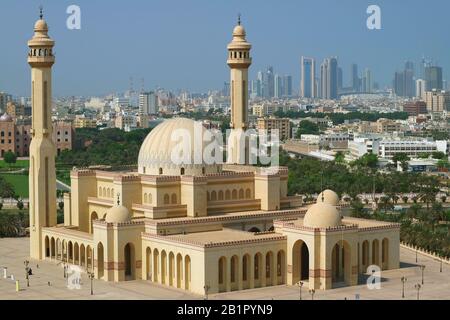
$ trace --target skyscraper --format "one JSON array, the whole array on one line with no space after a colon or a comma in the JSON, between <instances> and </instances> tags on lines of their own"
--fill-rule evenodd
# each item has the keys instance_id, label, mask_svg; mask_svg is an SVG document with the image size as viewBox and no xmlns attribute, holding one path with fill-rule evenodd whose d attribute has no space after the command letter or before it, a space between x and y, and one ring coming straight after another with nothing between
<instances>
[{"instance_id":1,"label":"skyscraper","mask_svg":"<svg viewBox=\"0 0 450 320\"><path fill-rule=\"evenodd\" d=\"M315 89L315 80L316 76L315 67L315 59L302 56L301 59L301 77L300 96L304 98L314 98L318 95Z\"/></svg>"},{"instance_id":2,"label":"skyscraper","mask_svg":"<svg viewBox=\"0 0 450 320\"><path fill-rule=\"evenodd\" d=\"M338 96L338 84L337 57L332 57L324 60L321 66L321 98L326 99L336 99Z\"/></svg>"},{"instance_id":3,"label":"skyscraper","mask_svg":"<svg viewBox=\"0 0 450 320\"><path fill-rule=\"evenodd\" d=\"M290 75L285 75L283 78L283 96L286 97L291 97L292 95L292 76Z\"/></svg>"},{"instance_id":4,"label":"skyscraper","mask_svg":"<svg viewBox=\"0 0 450 320\"><path fill-rule=\"evenodd\" d=\"M406 61L404 70L400 72L396 72L394 76L393 87L396 95L402 97L414 97L416 92L415 88L414 77L414 66L412 62Z\"/></svg>"},{"instance_id":5,"label":"skyscraper","mask_svg":"<svg viewBox=\"0 0 450 320\"><path fill-rule=\"evenodd\" d=\"M266 71L266 88L267 98L271 98L274 97L274 91L275 87L274 74L273 67L271 66L269 66Z\"/></svg>"},{"instance_id":6,"label":"skyscraper","mask_svg":"<svg viewBox=\"0 0 450 320\"><path fill-rule=\"evenodd\" d=\"M360 91L360 79L358 73L358 65L356 64L352 64L351 67L352 86L353 91L356 93Z\"/></svg>"},{"instance_id":7,"label":"skyscraper","mask_svg":"<svg viewBox=\"0 0 450 320\"><path fill-rule=\"evenodd\" d=\"M283 95L283 85L282 78L280 75L276 74L274 77L274 97L277 98L281 98Z\"/></svg>"},{"instance_id":8,"label":"skyscraper","mask_svg":"<svg viewBox=\"0 0 450 320\"><path fill-rule=\"evenodd\" d=\"M425 80L421 79L417 79L416 82L416 97L421 99L424 100L426 99L425 92L426 94L426 84Z\"/></svg>"},{"instance_id":9,"label":"skyscraper","mask_svg":"<svg viewBox=\"0 0 450 320\"><path fill-rule=\"evenodd\" d=\"M342 90L343 86L343 71L341 67L338 67L337 70L337 82L338 92Z\"/></svg>"},{"instance_id":10,"label":"skyscraper","mask_svg":"<svg viewBox=\"0 0 450 320\"><path fill-rule=\"evenodd\" d=\"M434 89L438 90L442 90L443 88L442 68L438 66L428 66L426 67L425 68L425 78L427 91L430 91Z\"/></svg>"},{"instance_id":11,"label":"skyscraper","mask_svg":"<svg viewBox=\"0 0 450 320\"><path fill-rule=\"evenodd\" d=\"M364 71L362 83L362 91L365 93L372 93L373 87L373 83L372 74L370 70L371 69L366 68Z\"/></svg>"}]
</instances>

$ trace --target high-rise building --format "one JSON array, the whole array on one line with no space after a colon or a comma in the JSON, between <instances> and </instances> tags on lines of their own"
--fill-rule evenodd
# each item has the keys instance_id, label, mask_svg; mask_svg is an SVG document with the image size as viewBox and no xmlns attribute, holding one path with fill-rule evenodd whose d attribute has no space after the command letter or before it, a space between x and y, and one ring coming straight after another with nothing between
<instances>
[{"instance_id":1,"label":"high-rise building","mask_svg":"<svg viewBox=\"0 0 450 320\"><path fill-rule=\"evenodd\" d=\"M158 113L158 99L156 93L152 91L150 92L144 92L139 95L139 114L142 115L153 115Z\"/></svg>"},{"instance_id":2,"label":"high-rise building","mask_svg":"<svg viewBox=\"0 0 450 320\"><path fill-rule=\"evenodd\" d=\"M283 96L286 97L290 97L293 95L292 90L292 76L290 75L285 75L283 78Z\"/></svg>"},{"instance_id":3,"label":"high-rise building","mask_svg":"<svg viewBox=\"0 0 450 320\"><path fill-rule=\"evenodd\" d=\"M417 79L416 82L416 97L421 99L424 100L426 99L426 81L422 79Z\"/></svg>"},{"instance_id":4,"label":"high-rise building","mask_svg":"<svg viewBox=\"0 0 450 320\"><path fill-rule=\"evenodd\" d=\"M321 98L326 99L336 99L338 96L338 86L337 57L332 57L324 60L321 66Z\"/></svg>"},{"instance_id":5,"label":"high-rise building","mask_svg":"<svg viewBox=\"0 0 450 320\"><path fill-rule=\"evenodd\" d=\"M282 78L280 75L276 74L274 77L274 97L277 98L281 98L283 95L283 83Z\"/></svg>"},{"instance_id":6,"label":"high-rise building","mask_svg":"<svg viewBox=\"0 0 450 320\"><path fill-rule=\"evenodd\" d=\"M301 59L301 77L300 96L303 98L315 98L317 95L316 87L315 82L316 82L315 59L302 56Z\"/></svg>"},{"instance_id":7,"label":"high-rise building","mask_svg":"<svg viewBox=\"0 0 450 320\"><path fill-rule=\"evenodd\" d=\"M222 96L227 97L230 95L230 83L228 82L224 82L224 85L222 91Z\"/></svg>"},{"instance_id":8,"label":"high-rise building","mask_svg":"<svg viewBox=\"0 0 450 320\"><path fill-rule=\"evenodd\" d=\"M371 69L366 68L364 71L362 82L362 91L365 93L371 93L373 90L373 83L372 74L370 70Z\"/></svg>"},{"instance_id":9,"label":"high-rise building","mask_svg":"<svg viewBox=\"0 0 450 320\"><path fill-rule=\"evenodd\" d=\"M341 67L338 67L337 70L337 83L338 91L341 91L343 87L343 71Z\"/></svg>"},{"instance_id":10,"label":"high-rise building","mask_svg":"<svg viewBox=\"0 0 450 320\"><path fill-rule=\"evenodd\" d=\"M352 64L351 67L352 86L353 91L357 94L360 90L360 79L358 73L358 65L356 64Z\"/></svg>"},{"instance_id":11,"label":"high-rise building","mask_svg":"<svg viewBox=\"0 0 450 320\"><path fill-rule=\"evenodd\" d=\"M28 57L28 62L31 68L32 88L32 138L30 149L29 192L30 246L30 257L34 259L43 259L44 247L42 232L44 228L57 225L56 212L56 172L55 167L56 147L52 140L51 106L52 102L52 67L55 61L53 53L54 42L48 35L48 26L43 17L41 9L40 19L35 24L33 38L28 41L29 50Z\"/></svg>"},{"instance_id":12,"label":"high-rise building","mask_svg":"<svg viewBox=\"0 0 450 320\"><path fill-rule=\"evenodd\" d=\"M394 76L393 85L394 91L397 96L404 97L414 97L416 93L414 79L414 66L412 62L406 61L404 70L400 72L396 72Z\"/></svg>"},{"instance_id":13,"label":"high-rise building","mask_svg":"<svg viewBox=\"0 0 450 320\"><path fill-rule=\"evenodd\" d=\"M252 59L250 55L251 45L246 39L246 33L239 19L238 24L233 31L233 38L227 47L228 51L228 56L227 63L231 70L231 94L230 98L231 104L231 121L230 126L233 131L228 140L228 155L228 161L232 163L248 163L248 157L245 151L247 142L243 130L246 130L248 125L248 69L252 63Z\"/></svg>"},{"instance_id":14,"label":"high-rise building","mask_svg":"<svg viewBox=\"0 0 450 320\"><path fill-rule=\"evenodd\" d=\"M450 111L450 92L433 89L432 91L427 91L426 94L426 100L427 108L429 112L437 112L437 113L445 111Z\"/></svg>"},{"instance_id":15,"label":"high-rise building","mask_svg":"<svg viewBox=\"0 0 450 320\"><path fill-rule=\"evenodd\" d=\"M274 97L275 83L274 78L274 74L273 67L269 66L266 71L266 82L265 86L266 96L264 97L270 98Z\"/></svg>"},{"instance_id":16,"label":"high-rise building","mask_svg":"<svg viewBox=\"0 0 450 320\"><path fill-rule=\"evenodd\" d=\"M430 91L434 89L438 90L442 90L443 89L443 85L442 68L438 66L427 66L429 67L425 67L425 75L426 87L427 91Z\"/></svg>"}]
</instances>

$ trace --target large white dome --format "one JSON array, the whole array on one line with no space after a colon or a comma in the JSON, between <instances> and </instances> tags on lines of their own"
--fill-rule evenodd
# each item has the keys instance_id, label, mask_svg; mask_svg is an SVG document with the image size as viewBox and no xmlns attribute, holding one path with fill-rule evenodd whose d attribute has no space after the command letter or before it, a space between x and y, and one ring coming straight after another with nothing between
<instances>
[{"instance_id":1,"label":"large white dome","mask_svg":"<svg viewBox=\"0 0 450 320\"><path fill-rule=\"evenodd\" d=\"M203 152L205 147L209 142L203 142L203 135L206 130L200 122L185 118L173 118L175 119L166 120L154 128L148 135L141 146L138 159L138 170L140 174L159 175L201 175L209 173L216 173L221 171L221 164L208 164L204 161Z\"/></svg>"}]
</instances>

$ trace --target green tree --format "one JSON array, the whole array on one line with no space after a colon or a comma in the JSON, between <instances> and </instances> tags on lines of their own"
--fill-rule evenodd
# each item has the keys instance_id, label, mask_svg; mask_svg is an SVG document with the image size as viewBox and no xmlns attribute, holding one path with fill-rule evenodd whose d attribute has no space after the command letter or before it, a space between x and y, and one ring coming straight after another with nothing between
<instances>
[{"instance_id":1,"label":"green tree","mask_svg":"<svg viewBox=\"0 0 450 320\"><path fill-rule=\"evenodd\" d=\"M397 167L399 161L401 164L403 172L407 170L407 164L409 160L410 162L410 157L405 153L398 153L394 155L393 159L395 167Z\"/></svg>"},{"instance_id":2,"label":"green tree","mask_svg":"<svg viewBox=\"0 0 450 320\"><path fill-rule=\"evenodd\" d=\"M335 156L335 162L338 163L344 163L345 159L345 156L343 152L342 151L338 151Z\"/></svg>"},{"instance_id":3,"label":"green tree","mask_svg":"<svg viewBox=\"0 0 450 320\"><path fill-rule=\"evenodd\" d=\"M316 134L320 133L320 129L318 125L312 122L307 120L304 120L299 123L299 126L295 136L298 140L299 139L302 134Z\"/></svg>"},{"instance_id":4,"label":"green tree","mask_svg":"<svg viewBox=\"0 0 450 320\"><path fill-rule=\"evenodd\" d=\"M23 210L24 206L24 204L22 200L20 198L17 202L17 207L19 210Z\"/></svg>"},{"instance_id":5,"label":"green tree","mask_svg":"<svg viewBox=\"0 0 450 320\"><path fill-rule=\"evenodd\" d=\"M438 151L434 151L433 153L432 151L432 158L434 159L438 159L438 160L446 158L446 154L442 152Z\"/></svg>"},{"instance_id":6,"label":"green tree","mask_svg":"<svg viewBox=\"0 0 450 320\"><path fill-rule=\"evenodd\" d=\"M15 164L17 159L17 158L16 154L10 151L8 151L4 153L4 160L8 165Z\"/></svg>"}]
</instances>

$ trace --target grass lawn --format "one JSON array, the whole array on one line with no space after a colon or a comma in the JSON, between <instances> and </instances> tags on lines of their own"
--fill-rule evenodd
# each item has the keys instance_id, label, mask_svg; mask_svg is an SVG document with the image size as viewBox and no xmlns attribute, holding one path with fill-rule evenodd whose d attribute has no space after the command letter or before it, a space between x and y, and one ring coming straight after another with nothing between
<instances>
[{"instance_id":1,"label":"grass lawn","mask_svg":"<svg viewBox=\"0 0 450 320\"><path fill-rule=\"evenodd\" d=\"M29 182L28 179L28 175L10 174L1 174L1 175L5 180L13 185L16 194L23 198L28 198L29 194L28 186Z\"/></svg>"},{"instance_id":2,"label":"grass lawn","mask_svg":"<svg viewBox=\"0 0 450 320\"><path fill-rule=\"evenodd\" d=\"M0 161L0 168L29 168L29 160L17 160L16 163L12 164L11 165L6 163L2 158Z\"/></svg>"}]
</instances>

